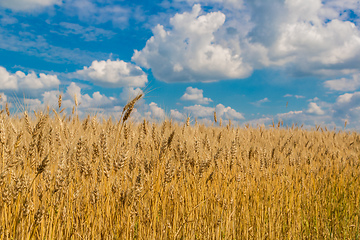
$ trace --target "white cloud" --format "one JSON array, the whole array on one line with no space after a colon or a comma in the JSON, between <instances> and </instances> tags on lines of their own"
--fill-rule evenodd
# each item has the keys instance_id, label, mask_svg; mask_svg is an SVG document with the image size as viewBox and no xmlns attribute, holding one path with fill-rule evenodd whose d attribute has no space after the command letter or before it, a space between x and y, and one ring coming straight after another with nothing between
<instances>
[{"instance_id":1,"label":"white cloud","mask_svg":"<svg viewBox=\"0 0 360 240\"><path fill-rule=\"evenodd\" d=\"M0 13L1 18L0 21L1 25L4 26L8 25L12 25L18 22L19 21L15 18L10 16L4 15L2 15L2 17Z\"/></svg>"},{"instance_id":2,"label":"white cloud","mask_svg":"<svg viewBox=\"0 0 360 240\"><path fill-rule=\"evenodd\" d=\"M213 114L215 109L211 107L206 107L198 104L193 106L184 107L184 110L191 113L192 116L196 117L200 117L202 118L207 117L211 117Z\"/></svg>"},{"instance_id":3,"label":"white cloud","mask_svg":"<svg viewBox=\"0 0 360 240\"><path fill-rule=\"evenodd\" d=\"M261 117L263 118L259 118L251 120L245 122L244 125L247 124L249 124L251 126L264 126L269 125L272 121L273 119L269 117Z\"/></svg>"},{"instance_id":4,"label":"white cloud","mask_svg":"<svg viewBox=\"0 0 360 240\"><path fill-rule=\"evenodd\" d=\"M2 92L0 92L0 97L1 95L0 100L0 105L4 105L7 101L7 97L6 94L5 94Z\"/></svg>"},{"instance_id":5,"label":"white cloud","mask_svg":"<svg viewBox=\"0 0 360 240\"><path fill-rule=\"evenodd\" d=\"M81 108L87 109L96 108L107 108L112 107L117 103L117 99L113 97L108 97L104 95L97 91L97 92L92 93L92 96L91 96L87 94L82 94L81 92L81 88L75 83L71 83L68 87L65 95L65 99L74 99L75 93Z\"/></svg>"},{"instance_id":6,"label":"white cloud","mask_svg":"<svg viewBox=\"0 0 360 240\"><path fill-rule=\"evenodd\" d=\"M93 61L90 67L85 66L83 70L79 70L75 73L69 75L83 80L87 80L92 82L97 85L107 87L143 87L147 81L147 75L143 72L141 68L133 64L120 60L112 61L109 59L106 61Z\"/></svg>"},{"instance_id":7,"label":"white cloud","mask_svg":"<svg viewBox=\"0 0 360 240\"><path fill-rule=\"evenodd\" d=\"M84 117L87 114L95 114L99 116L110 117L108 116L120 117L122 109L121 102L118 98L112 97L107 96L97 91L90 94L83 94L80 86L73 82L68 85L66 89L62 94L62 108L65 108L67 113L71 113L72 109L75 104L74 98L75 94L78 102L77 112L80 117ZM58 109L58 99L59 91L52 91L46 91L41 94L35 98L26 98L24 102L27 109L31 110L35 110L44 109L48 106L51 108Z\"/></svg>"},{"instance_id":8,"label":"white cloud","mask_svg":"<svg viewBox=\"0 0 360 240\"><path fill-rule=\"evenodd\" d=\"M352 100L356 99L360 96L360 92L357 92L353 93L346 93L342 95L339 96L336 101L337 103L344 104L350 103Z\"/></svg>"},{"instance_id":9,"label":"white cloud","mask_svg":"<svg viewBox=\"0 0 360 240\"><path fill-rule=\"evenodd\" d=\"M329 10L328 6L324 6L320 0L309 0L303 1L289 0L284 2L278 1L266 1L266 3L258 4L248 0L247 2L252 10L252 20L255 25L249 36L251 36L252 43L259 43L267 48L266 55L269 59L268 66L272 65L285 66L294 75L314 74L323 75L348 73L355 70L359 63L358 56L360 52L360 31L352 22L338 19L334 14L326 15L325 11Z\"/></svg>"},{"instance_id":10,"label":"white cloud","mask_svg":"<svg viewBox=\"0 0 360 240\"><path fill-rule=\"evenodd\" d=\"M271 126L274 122L276 126L279 122L279 121L283 123L283 126L288 126L297 125L299 128L302 124L304 129L309 129L314 128L316 124L323 126L327 126L329 129L335 126L334 118L328 114L320 115L308 113L307 111L298 110L300 111L290 111L288 112L275 114L274 116L264 116L247 121L243 124L249 124L253 126L260 125L267 126Z\"/></svg>"},{"instance_id":11,"label":"white cloud","mask_svg":"<svg viewBox=\"0 0 360 240\"><path fill-rule=\"evenodd\" d=\"M265 116L262 118L249 121L247 122L258 122L267 119L267 124L271 125L273 122L268 120L273 118L275 122L279 120L283 120L285 125L291 125L296 122L299 125L303 124L308 128L312 128L317 124L322 126L326 126L331 128L335 126L335 125L343 127L345 119L348 123L348 128L355 129L359 130L360 122L360 91L356 92L350 93L345 93L337 97L336 101L333 103L331 103L320 101L320 99L316 97L308 101L310 101L306 109L301 110L297 111L291 111L284 113L279 113L273 116Z\"/></svg>"},{"instance_id":12,"label":"white cloud","mask_svg":"<svg viewBox=\"0 0 360 240\"><path fill-rule=\"evenodd\" d=\"M280 113L276 115L277 117L281 119L282 118L289 118L289 117L301 114L303 114L303 111L290 111L286 113Z\"/></svg>"},{"instance_id":13,"label":"white cloud","mask_svg":"<svg viewBox=\"0 0 360 240\"><path fill-rule=\"evenodd\" d=\"M162 120L165 119L165 111L156 104L157 103L152 102L149 104L150 110L150 117L154 119L158 119Z\"/></svg>"},{"instance_id":14,"label":"white cloud","mask_svg":"<svg viewBox=\"0 0 360 240\"><path fill-rule=\"evenodd\" d=\"M85 50L81 50L78 48L74 48L74 49L56 46L52 45L45 39L43 35L36 35L32 33L34 29L28 30L27 29L26 33L22 32L22 34L12 32L11 30L3 28L4 29L0 29L0 48L8 51L19 52L27 55L39 57L46 61L58 63L66 63L87 65L94 59L101 59L108 58L109 54L107 53L102 53Z\"/></svg>"},{"instance_id":15,"label":"white cloud","mask_svg":"<svg viewBox=\"0 0 360 240\"><path fill-rule=\"evenodd\" d=\"M259 100L253 103L255 105L259 107L262 103L270 102L270 101L266 96L266 98Z\"/></svg>"},{"instance_id":16,"label":"white cloud","mask_svg":"<svg viewBox=\"0 0 360 240\"><path fill-rule=\"evenodd\" d=\"M220 4L224 6L226 8L232 8L239 9L243 7L244 1L242 0L185 0L191 5L193 5L195 3L209 4L210 5L216 4ZM177 0L180 1L184 1L182 0Z\"/></svg>"},{"instance_id":17,"label":"white cloud","mask_svg":"<svg viewBox=\"0 0 360 240\"><path fill-rule=\"evenodd\" d=\"M31 11L55 5L59 5L63 2L60 0L1 0L0 2L0 6L4 8L10 9L16 11Z\"/></svg>"},{"instance_id":18,"label":"white cloud","mask_svg":"<svg viewBox=\"0 0 360 240\"><path fill-rule=\"evenodd\" d=\"M282 97L295 97L296 99L305 98L305 96L299 95L298 95L287 94Z\"/></svg>"},{"instance_id":19,"label":"white cloud","mask_svg":"<svg viewBox=\"0 0 360 240\"><path fill-rule=\"evenodd\" d=\"M218 116L224 118L224 119L237 120L244 119L243 115L230 107L225 107L224 105L220 104L218 104L215 109Z\"/></svg>"},{"instance_id":20,"label":"white cloud","mask_svg":"<svg viewBox=\"0 0 360 240\"><path fill-rule=\"evenodd\" d=\"M86 41L100 41L105 38L109 39L115 35L115 32L107 30L101 28L97 28L92 26L86 27L84 27L78 24L66 22L62 22L58 25L54 25L57 26L57 30L52 32L67 36L70 34L79 35ZM60 28L60 30L58 26L62 27Z\"/></svg>"},{"instance_id":21,"label":"white cloud","mask_svg":"<svg viewBox=\"0 0 360 240\"><path fill-rule=\"evenodd\" d=\"M176 120L183 121L186 119L185 115L180 112L179 111L175 109L171 109L170 112L171 119L172 118Z\"/></svg>"},{"instance_id":22,"label":"white cloud","mask_svg":"<svg viewBox=\"0 0 360 240\"><path fill-rule=\"evenodd\" d=\"M360 74L354 74L351 79L347 78L342 78L333 80L329 80L324 82L324 86L330 89L330 90L343 91L353 91L357 90L360 86Z\"/></svg>"},{"instance_id":23,"label":"white cloud","mask_svg":"<svg viewBox=\"0 0 360 240\"><path fill-rule=\"evenodd\" d=\"M8 89L17 90L18 88L17 78L16 75L12 74L9 73L5 68L1 67L0 68L0 83L1 89Z\"/></svg>"},{"instance_id":24,"label":"white cloud","mask_svg":"<svg viewBox=\"0 0 360 240\"><path fill-rule=\"evenodd\" d=\"M25 98L24 101L25 107L26 105L26 110L36 110L43 109L44 107L44 106L40 100L38 99L33 99Z\"/></svg>"},{"instance_id":25,"label":"white cloud","mask_svg":"<svg viewBox=\"0 0 360 240\"><path fill-rule=\"evenodd\" d=\"M351 123L357 124L357 128L359 128L360 120L360 92L354 92L352 93L346 93L342 95L339 96L333 106L333 118L341 120L342 122L346 120Z\"/></svg>"},{"instance_id":26,"label":"white cloud","mask_svg":"<svg viewBox=\"0 0 360 240\"><path fill-rule=\"evenodd\" d=\"M62 108L66 108L66 113L71 113L72 109L75 104L75 94L78 102L77 112L79 116L83 117L87 114L95 114L98 116L103 116L106 118L110 116L117 118L119 118L122 112L124 105L132 98L142 91L137 88L123 88L122 92L117 96L108 96L98 91L93 92L88 94L83 92L83 90L80 85L74 82L71 82L62 93ZM58 101L59 91L51 90L53 91L46 91L33 97L35 98L27 98L25 101L26 106L32 110L45 109L48 105L51 108L58 109ZM146 115L146 111L150 110L149 114L154 119L154 115L158 118L161 114L159 110L155 108L153 104L145 106L143 98L137 102L131 116L131 118L135 120L141 120ZM151 115L151 111L155 112ZM163 116L165 116L164 112Z\"/></svg>"},{"instance_id":27,"label":"white cloud","mask_svg":"<svg viewBox=\"0 0 360 240\"><path fill-rule=\"evenodd\" d=\"M212 6L212 12L205 14L201 12L200 4L194 5L192 11L175 15L170 21L170 25L157 25L153 30L153 35L147 42L145 47L139 51L135 50L132 60L142 67L150 68L157 79L168 82L187 82L220 80L245 78L251 74L253 69L260 69L270 67L281 67L293 76L305 76L309 75L326 76L337 76L358 72L360 49L360 30L354 23L349 21L344 17L345 5L336 1L306 0L302 1L294 0L254 1L248 0L239 8L227 8L229 2L238 3L242 1L232 1L212 0L208 1L196 0L190 0L187 2L201 2ZM358 4L349 3L349 7L360 13Z\"/></svg>"},{"instance_id":28,"label":"white cloud","mask_svg":"<svg viewBox=\"0 0 360 240\"><path fill-rule=\"evenodd\" d=\"M315 97L311 99L306 100L309 102L315 102L321 100L317 97Z\"/></svg>"},{"instance_id":29,"label":"white cloud","mask_svg":"<svg viewBox=\"0 0 360 240\"><path fill-rule=\"evenodd\" d=\"M293 96L298 99L303 98L305 98L305 96L299 95L297 95Z\"/></svg>"},{"instance_id":30,"label":"white cloud","mask_svg":"<svg viewBox=\"0 0 360 240\"><path fill-rule=\"evenodd\" d=\"M48 74L40 73L39 76L34 72L32 71L26 75L23 71L18 71L14 74L9 73L5 68L0 66L0 89L3 90L16 90L14 91L21 90L26 91L46 89L50 89L55 88L59 86L60 82L56 75L52 75Z\"/></svg>"},{"instance_id":31,"label":"white cloud","mask_svg":"<svg viewBox=\"0 0 360 240\"><path fill-rule=\"evenodd\" d=\"M343 2L336 0L323 1L319 0L289 0L259 1L245 0L241 9L227 8L227 1L215 0L206 1L198 0L188 0L192 2L196 1L211 5L215 9L219 9L226 14L228 20L214 33L215 42L221 40L221 44L240 56L245 64L254 68L261 68L279 66L283 67L290 73L297 76L312 75L332 76L352 73L358 69L360 60L356 57L360 52L360 32L357 26L360 22L356 19L351 21L357 21L356 25L348 20L349 9L360 15L359 4L352 0L347 0ZM230 38L230 32L239 38ZM223 4L221 8L216 2Z\"/></svg>"},{"instance_id":32,"label":"white cloud","mask_svg":"<svg viewBox=\"0 0 360 240\"><path fill-rule=\"evenodd\" d=\"M359 15L360 11L360 6L358 1L350 0L328 0L323 2L324 6L322 10L322 14L324 17L333 18L338 17L341 19L347 19L349 16L349 10L352 10L355 14Z\"/></svg>"},{"instance_id":33,"label":"white cloud","mask_svg":"<svg viewBox=\"0 0 360 240\"><path fill-rule=\"evenodd\" d=\"M113 26L117 27L122 29L128 26L129 19L132 15L131 9L123 7L118 4L108 4L112 1L102 1L80 0L67 0L65 6L67 14L77 17L82 21L87 22L93 24L101 24L109 22L112 22Z\"/></svg>"},{"instance_id":34,"label":"white cloud","mask_svg":"<svg viewBox=\"0 0 360 240\"><path fill-rule=\"evenodd\" d=\"M292 124L296 124L299 126L304 125L305 128L310 128L315 126L315 124L319 124L323 126L331 124L334 125L332 121L331 116L327 115L323 115L311 114L306 111L298 110L300 111L291 111L284 113L279 113L274 116L271 120L266 123L271 126L273 119L276 125L279 121L283 121L285 127L286 126L291 126Z\"/></svg>"},{"instance_id":35,"label":"white cloud","mask_svg":"<svg viewBox=\"0 0 360 240\"><path fill-rule=\"evenodd\" d=\"M150 68L157 79L167 82L180 82L213 81L229 79L243 78L249 76L253 69L248 64L244 63L242 57L233 49L221 44L221 41L216 41L215 34L225 22L225 15L220 12L212 12L201 16L201 8L199 4L193 5L192 12L185 12L181 14L176 14L170 21L171 29L166 31L163 25L157 25L153 30L153 35L147 42L145 47L140 51L135 50L132 60L142 67Z\"/></svg>"},{"instance_id":36,"label":"white cloud","mask_svg":"<svg viewBox=\"0 0 360 240\"><path fill-rule=\"evenodd\" d=\"M123 88L123 89L119 96L121 102L125 104L134 98L138 95L144 92L139 88L125 87L127 88ZM142 100L141 98L140 101Z\"/></svg>"},{"instance_id":37,"label":"white cloud","mask_svg":"<svg viewBox=\"0 0 360 240\"><path fill-rule=\"evenodd\" d=\"M237 120L244 119L243 115L230 107L226 107L222 104L218 104L215 108L202 106L203 105L196 105L185 107L184 108L185 111L191 113L192 116L202 118L213 118L214 111L216 111L217 117L225 119Z\"/></svg>"},{"instance_id":38,"label":"white cloud","mask_svg":"<svg viewBox=\"0 0 360 240\"><path fill-rule=\"evenodd\" d=\"M308 106L308 108L307 112L313 114L319 115L323 115L326 113L317 105L318 104L314 102L310 102Z\"/></svg>"},{"instance_id":39,"label":"white cloud","mask_svg":"<svg viewBox=\"0 0 360 240\"><path fill-rule=\"evenodd\" d=\"M182 97L179 99L186 101L192 101L199 104L207 104L213 101L209 98L205 98L203 95L203 90L201 89L191 87L187 87L186 90L186 91Z\"/></svg>"},{"instance_id":40,"label":"white cloud","mask_svg":"<svg viewBox=\"0 0 360 240\"><path fill-rule=\"evenodd\" d=\"M320 125L324 127L324 126L331 127L335 126L335 124L331 116L326 114L322 115L312 114L310 114L306 111L292 111L285 113L277 114L274 119L275 123L280 120L284 122L284 126L292 126L292 124L298 124L296 125L300 127L302 124L305 129L310 129L315 127L315 125Z\"/></svg>"},{"instance_id":41,"label":"white cloud","mask_svg":"<svg viewBox=\"0 0 360 240\"><path fill-rule=\"evenodd\" d=\"M202 119L197 119L198 124L202 124L206 126L212 126L210 125L214 124L214 120L207 118L200 118Z\"/></svg>"}]
</instances>

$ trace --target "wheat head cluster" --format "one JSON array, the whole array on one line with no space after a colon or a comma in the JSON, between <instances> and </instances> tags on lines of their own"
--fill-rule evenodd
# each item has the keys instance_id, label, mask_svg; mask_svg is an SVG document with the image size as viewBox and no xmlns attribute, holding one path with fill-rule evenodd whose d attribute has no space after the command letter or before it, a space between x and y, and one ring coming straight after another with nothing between
<instances>
[{"instance_id":1,"label":"wheat head cluster","mask_svg":"<svg viewBox=\"0 0 360 240\"><path fill-rule=\"evenodd\" d=\"M317 128L308 130L296 126L288 127L277 125L270 127L236 127L230 124L219 126L215 113L213 126L190 124L189 117L183 124L167 120L160 123L152 123L145 120L139 123L131 121L131 113L142 94L136 97L125 106L120 120L102 119L92 114L81 120L77 115L76 103L72 114L66 115L61 106L61 94L58 107L32 113L25 112L12 116L7 106L0 115L0 239L360 239L360 162L359 158L360 138L358 133Z\"/></svg>"}]
</instances>

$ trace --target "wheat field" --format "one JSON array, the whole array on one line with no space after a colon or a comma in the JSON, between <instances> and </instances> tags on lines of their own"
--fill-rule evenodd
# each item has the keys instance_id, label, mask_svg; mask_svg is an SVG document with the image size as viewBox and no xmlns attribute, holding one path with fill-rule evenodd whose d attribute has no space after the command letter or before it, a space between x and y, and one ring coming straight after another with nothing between
<instances>
[{"instance_id":1,"label":"wheat field","mask_svg":"<svg viewBox=\"0 0 360 240\"><path fill-rule=\"evenodd\" d=\"M138 97L125 106L120 120L100 119L94 115L81 120L76 114L76 105L72 114L66 115L61 108L61 96L59 100L59 108L31 114L24 111L19 118L3 110L0 116L0 239L360 239L360 136L357 132L333 131L319 127L312 130L276 125L269 127L235 127L230 124L220 126L214 121L213 127L199 124L177 123L168 120L161 123L133 122L130 116Z\"/></svg>"}]
</instances>

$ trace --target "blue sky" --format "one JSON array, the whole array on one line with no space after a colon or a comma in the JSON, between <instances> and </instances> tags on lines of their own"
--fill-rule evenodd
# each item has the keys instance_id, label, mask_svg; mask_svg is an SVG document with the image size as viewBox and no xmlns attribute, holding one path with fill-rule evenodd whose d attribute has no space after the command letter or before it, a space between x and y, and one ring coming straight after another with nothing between
<instances>
[{"instance_id":1,"label":"blue sky","mask_svg":"<svg viewBox=\"0 0 360 240\"><path fill-rule=\"evenodd\" d=\"M236 124L269 124L280 120L289 125L296 123L311 126L318 124L332 128L336 125L341 128L346 120L350 128L358 129L360 125L360 32L359 24L360 2L353 0L179 0L167 1L79 0L0 0L0 104L3 109L7 101L14 113L19 111L18 102L22 102L29 109L43 109L48 105L56 109L58 95L62 92L64 108L72 109L75 94L80 101L79 114L100 114L117 117L127 100L141 91L146 93L145 99L140 102L133 117L137 119L162 120L169 117L182 122L189 116L207 124L212 121L214 109L223 121L230 119Z\"/></svg>"}]
</instances>

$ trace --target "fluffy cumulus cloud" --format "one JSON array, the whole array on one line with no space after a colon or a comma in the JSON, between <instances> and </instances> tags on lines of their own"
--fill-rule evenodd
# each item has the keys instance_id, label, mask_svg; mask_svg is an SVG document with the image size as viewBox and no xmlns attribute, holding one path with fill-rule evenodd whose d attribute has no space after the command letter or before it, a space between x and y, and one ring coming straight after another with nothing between
<instances>
[{"instance_id":1,"label":"fluffy cumulus cloud","mask_svg":"<svg viewBox=\"0 0 360 240\"><path fill-rule=\"evenodd\" d=\"M84 93L84 91L79 84L72 82L66 88L64 92L62 92L62 106L69 115L75 105L75 95L78 103L77 114L81 117L85 117L89 114L95 114L99 117L103 117L107 118L110 116L120 119L124 105L128 102L129 97L132 98L143 91L137 88L124 88L122 92L117 96L108 96L98 91L93 92L90 94ZM54 91L46 91L35 98L26 98L24 103L27 108L31 110L44 110L48 106L51 108L58 109L58 101L59 91L52 90ZM165 111L159 107L154 103L146 104L142 98L135 106L131 115L132 120L137 121L141 121L145 116L153 120L157 119L162 120L165 118Z\"/></svg>"},{"instance_id":2,"label":"fluffy cumulus cloud","mask_svg":"<svg viewBox=\"0 0 360 240\"><path fill-rule=\"evenodd\" d=\"M212 81L230 79L243 78L250 75L252 69L248 64L244 63L242 57L232 49L224 45L216 39L215 34L225 22L225 15L221 12L213 12L202 15L200 4L193 5L192 12L185 12L181 14L177 14L169 20L171 27L168 31L161 25L157 25L153 30L153 35L147 42L145 47L139 51L135 50L132 60L142 67L150 68L157 79L167 82L183 82Z\"/></svg>"},{"instance_id":3,"label":"fluffy cumulus cloud","mask_svg":"<svg viewBox=\"0 0 360 240\"><path fill-rule=\"evenodd\" d=\"M318 103L312 102L310 102L308 106L308 108L307 112L311 114L322 115L326 114L325 113L317 104Z\"/></svg>"},{"instance_id":4,"label":"fluffy cumulus cloud","mask_svg":"<svg viewBox=\"0 0 360 240\"><path fill-rule=\"evenodd\" d=\"M126 87L128 88L123 88L122 91L119 96L120 101L125 104L140 94L143 94L143 92L140 88ZM141 102L144 99L140 99Z\"/></svg>"},{"instance_id":5,"label":"fluffy cumulus cloud","mask_svg":"<svg viewBox=\"0 0 360 240\"><path fill-rule=\"evenodd\" d=\"M333 107L333 116L335 119L339 119L343 121L348 120L349 123L355 123L359 124L360 122L360 92L356 92L352 93L346 93L338 97Z\"/></svg>"},{"instance_id":6,"label":"fluffy cumulus cloud","mask_svg":"<svg viewBox=\"0 0 360 240\"><path fill-rule=\"evenodd\" d=\"M33 110L38 111L36 110L41 110L45 109L45 105L42 103L40 99L34 99L26 98L24 99L24 103L25 105L27 110Z\"/></svg>"},{"instance_id":7,"label":"fluffy cumulus cloud","mask_svg":"<svg viewBox=\"0 0 360 240\"><path fill-rule=\"evenodd\" d=\"M73 82L68 86L67 85L66 91L62 95L63 100L61 105L65 108L71 109L75 103L75 95L78 102L79 109L85 111L103 111L104 109L111 108L118 103L118 99L104 95L97 91L91 94L92 95L87 94L83 94L80 86ZM43 104L53 107L57 106L59 91L47 91L42 94L42 100Z\"/></svg>"},{"instance_id":8,"label":"fluffy cumulus cloud","mask_svg":"<svg viewBox=\"0 0 360 240\"><path fill-rule=\"evenodd\" d=\"M215 108L202 106L203 105L194 105L192 106L184 107L185 112L190 113L190 115L195 117L202 118L212 118L215 110L218 118L219 117L224 119L237 120L244 119L243 115L230 107L226 107L222 104L218 104Z\"/></svg>"},{"instance_id":9,"label":"fluffy cumulus cloud","mask_svg":"<svg viewBox=\"0 0 360 240\"><path fill-rule=\"evenodd\" d=\"M155 103L153 102L152 101L149 105L149 110L151 110L144 115L146 115L151 118L153 119L164 120L165 118L165 111Z\"/></svg>"},{"instance_id":10,"label":"fluffy cumulus cloud","mask_svg":"<svg viewBox=\"0 0 360 240\"><path fill-rule=\"evenodd\" d=\"M17 71L17 72L13 74L8 72L5 68L0 66L0 90L14 90L16 91L21 90L26 92L39 90L50 89L55 88L59 86L60 82L56 75L53 75L41 73L38 75L32 71L27 74L21 71Z\"/></svg>"},{"instance_id":11,"label":"fluffy cumulus cloud","mask_svg":"<svg viewBox=\"0 0 360 240\"><path fill-rule=\"evenodd\" d=\"M230 107L225 107L224 105L220 104L218 104L215 109L216 109L217 115L222 118L226 119L235 120L239 120L244 119L243 115Z\"/></svg>"},{"instance_id":12,"label":"fluffy cumulus cloud","mask_svg":"<svg viewBox=\"0 0 360 240\"><path fill-rule=\"evenodd\" d=\"M200 105L196 105L184 107L184 110L192 115L192 116L197 117L203 118L207 117L211 117L213 114L215 109L211 107L207 107Z\"/></svg>"},{"instance_id":13,"label":"fluffy cumulus cloud","mask_svg":"<svg viewBox=\"0 0 360 240\"><path fill-rule=\"evenodd\" d=\"M203 90L201 89L191 87L187 87L186 91L182 97L181 96L181 100L187 101L191 101L200 104L207 104L211 102L212 102L212 100L203 96Z\"/></svg>"},{"instance_id":14,"label":"fluffy cumulus cloud","mask_svg":"<svg viewBox=\"0 0 360 240\"><path fill-rule=\"evenodd\" d=\"M169 26L158 25L153 28L153 35L147 42L145 47L139 51L135 50L132 60L142 67L151 69L157 79L167 82L184 82L207 81L244 78L250 75L254 69L258 69L270 67L282 67L295 76L315 75L320 76L330 76L354 73L358 71L360 48L360 31L356 24L345 17L344 11L358 11L358 4L349 4L347 9L336 1L307 0L303 1L293 0L268 0L262 1L244 0L244 4L237 0L229 1L214 0L210 1L192 0L188 3L201 2L206 4L223 6L214 8L208 13L202 13L199 3L194 5L191 12L178 13L170 19ZM229 2L242 7L238 8L233 7L227 8Z\"/></svg>"},{"instance_id":15,"label":"fluffy cumulus cloud","mask_svg":"<svg viewBox=\"0 0 360 240\"><path fill-rule=\"evenodd\" d=\"M123 88L121 93L116 96L108 96L97 91L94 91L90 93L84 93L85 90L77 83L71 82L61 94L62 96L62 108L65 108L67 113L71 113L72 109L75 105L75 97L78 103L77 112L81 118L89 114L94 114L101 115L105 117L113 116L119 118L123 109L123 106L131 99L140 93L142 93L142 90L138 88ZM26 97L23 102L27 109L32 110L44 110L48 106L51 108L58 109L58 97L60 93L58 90L53 90L47 91L43 89L39 89L35 94L26 94ZM132 118L136 120L140 120L146 115L146 111L150 111L149 113L153 119L157 118L161 118L165 116L165 112L154 103L151 103L150 106L145 104L145 101L142 99L138 101L132 114ZM16 103L21 102L23 99L18 100L11 97L10 98L2 92L0 92L1 97L0 100L0 106L5 104L5 102Z\"/></svg>"},{"instance_id":16,"label":"fluffy cumulus cloud","mask_svg":"<svg viewBox=\"0 0 360 240\"><path fill-rule=\"evenodd\" d=\"M360 86L360 74L355 74L350 78L343 78L332 80L325 81L324 84L325 87L331 89L329 90L344 91L353 91L357 90Z\"/></svg>"},{"instance_id":17,"label":"fluffy cumulus cloud","mask_svg":"<svg viewBox=\"0 0 360 240\"><path fill-rule=\"evenodd\" d=\"M262 68L272 66L283 66L287 71L296 76L313 75L329 76L353 73L357 71L360 61L357 57L360 52L360 29L356 26L359 22L351 20L350 12L360 15L359 3L351 0L345 1L332 0L328 1L314 0L299 1L295 0L271 0L259 1L245 0L244 8L223 11L228 15L232 17L231 21L239 23L232 26L235 30L242 33L236 44L227 44L233 52L239 53L244 62L255 68ZM250 22L244 23L252 28L242 28L243 23L241 15L248 15ZM228 36L220 28L221 37L226 43ZM226 23L221 27L229 27ZM242 51L237 50L242 45ZM233 14L240 11L241 14Z\"/></svg>"},{"instance_id":18,"label":"fluffy cumulus cloud","mask_svg":"<svg viewBox=\"0 0 360 240\"><path fill-rule=\"evenodd\" d=\"M4 8L10 9L14 11L31 11L55 5L55 4L59 5L63 2L60 0L1 0L0 2L0 6Z\"/></svg>"},{"instance_id":19,"label":"fluffy cumulus cloud","mask_svg":"<svg viewBox=\"0 0 360 240\"><path fill-rule=\"evenodd\" d=\"M92 62L91 66L87 67L85 66L83 70L79 70L75 73L70 75L83 80L87 80L92 82L97 85L105 87L143 87L147 82L147 76L140 67L130 63L119 60L113 61L109 59L106 61L98 61L96 60Z\"/></svg>"},{"instance_id":20,"label":"fluffy cumulus cloud","mask_svg":"<svg viewBox=\"0 0 360 240\"><path fill-rule=\"evenodd\" d=\"M350 16L352 11L354 13L359 16L360 10L360 6L358 1L350 0L326 0L328 1L323 1L324 7L323 11L323 15L328 16L338 17L341 19L347 19L352 16Z\"/></svg>"},{"instance_id":21,"label":"fluffy cumulus cloud","mask_svg":"<svg viewBox=\"0 0 360 240\"><path fill-rule=\"evenodd\" d=\"M184 121L186 117L184 114L179 111L175 109L171 109L170 112L170 117L173 119L181 121Z\"/></svg>"},{"instance_id":22,"label":"fluffy cumulus cloud","mask_svg":"<svg viewBox=\"0 0 360 240\"><path fill-rule=\"evenodd\" d=\"M310 0L302 1L292 0L282 1L278 0L274 1L265 1L261 3L249 0L247 2L252 12L252 16L251 20L256 26L249 32L250 42L260 44L267 49L264 53L268 59L268 66L273 65L284 66L295 75L313 74L322 75L327 75L349 73L353 72L357 67L359 63L358 56L360 52L360 32L354 23L340 19L339 14L333 14L339 10L323 3L319 0Z\"/></svg>"}]
</instances>

